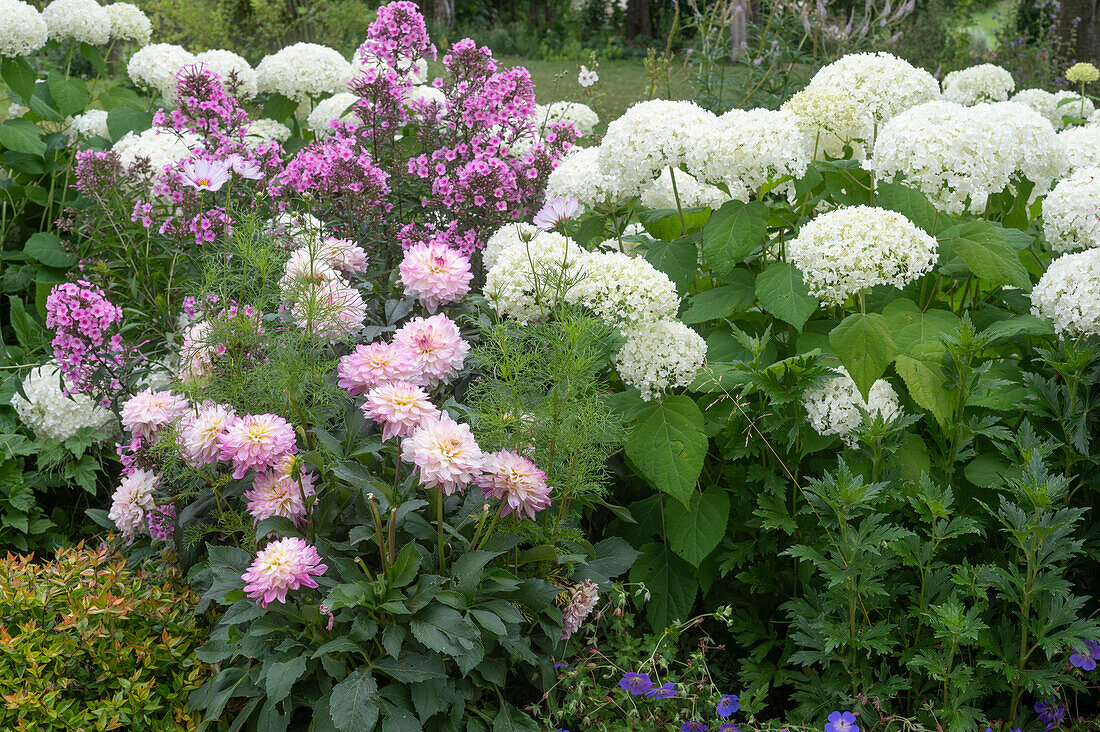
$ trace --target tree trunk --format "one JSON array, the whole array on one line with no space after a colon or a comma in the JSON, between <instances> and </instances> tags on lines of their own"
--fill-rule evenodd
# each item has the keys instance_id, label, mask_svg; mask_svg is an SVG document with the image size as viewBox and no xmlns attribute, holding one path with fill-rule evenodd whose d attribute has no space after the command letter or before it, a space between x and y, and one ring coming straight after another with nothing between
<instances>
[{"instance_id":1,"label":"tree trunk","mask_svg":"<svg viewBox=\"0 0 1100 732\"><path fill-rule=\"evenodd\" d=\"M453 31L456 23L454 0L434 0L434 21L437 26L445 28L449 31Z\"/></svg>"},{"instance_id":2,"label":"tree trunk","mask_svg":"<svg viewBox=\"0 0 1100 732\"><path fill-rule=\"evenodd\" d=\"M1100 19L1098 15L1097 0L1062 0L1060 16L1058 22L1061 39L1068 44L1068 49L1072 55L1069 62L1090 62L1096 64L1100 59Z\"/></svg>"},{"instance_id":3,"label":"tree trunk","mask_svg":"<svg viewBox=\"0 0 1100 732\"><path fill-rule=\"evenodd\" d=\"M730 61L737 61L747 49L749 38L749 24L753 10L751 0L731 0L729 8L729 27Z\"/></svg>"},{"instance_id":4,"label":"tree trunk","mask_svg":"<svg viewBox=\"0 0 1100 732\"><path fill-rule=\"evenodd\" d=\"M624 31L625 38L629 40L639 36L652 36L652 30L650 20L650 5L649 0L628 0L625 16Z\"/></svg>"}]
</instances>

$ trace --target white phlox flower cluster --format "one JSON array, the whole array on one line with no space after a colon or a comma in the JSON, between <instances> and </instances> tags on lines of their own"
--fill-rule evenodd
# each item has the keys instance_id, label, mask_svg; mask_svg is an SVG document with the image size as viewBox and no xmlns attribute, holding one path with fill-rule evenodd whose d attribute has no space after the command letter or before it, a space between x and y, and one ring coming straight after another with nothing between
<instances>
[{"instance_id":1,"label":"white phlox flower cluster","mask_svg":"<svg viewBox=\"0 0 1100 732\"><path fill-rule=\"evenodd\" d=\"M854 159L863 159L874 132L874 122L868 109L850 94L839 90L821 87L805 89L795 94L781 107L806 134L816 159L845 157L845 145L851 148Z\"/></svg>"},{"instance_id":2,"label":"white phlox flower cluster","mask_svg":"<svg viewBox=\"0 0 1100 732\"><path fill-rule=\"evenodd\" d=\"M245 140L251 147L267 142L284 142L291 136L291 130L285 124L269 118L261 118L249 122Z\"/></svg>"},{"instance_id":3,"label":"white phlox flower cluster","mask_svg":"<svg viewBox=\"0 0 1100 732\"><path fill-rule=\"evenodd\" d=\"M196 57L179 45L158 43L145 46L133 54L127 66L128 75L135 84L147 90L158 93L166 100L172 100L174 96L175 76L182 67L195 63Z\"/></svg>"},{"instance_id":4,"label":"white phlox flower cluster","mask_svg":"<svg viewBox=\"0 0 1100 732\"><path fill-rule=\"evenodd\" d=\"M532 121L537 128L542 129L558 122L570 122L576 125L582 136L590 136L599 122L599 117L591 107L582 103L562 101L558 101L547 105L537 105L535 114Z\"/></svg>"},{"instance_id":5,"label":"white phlox flower cluster","mask_svg":"<svg viewBox=\"0 0 1100 732\"><path fill-rule=\"evenodd\" d=\"M62 374L54 363L46 363L30 371L22 385L26 398L18 394L12 396L11 403L23 424L32 430L39 439L55 439L63 441L73 436L82 428L87 427L101 430L104 434L103 440L117 433L117 425L111 412L97 405L90 396L78 393L66 396L62 384Z\"/></svg>"},{"instance_id":6,"label":"white phlox flower cluster","mask_svg":"<svg viewBox=\"0 0 1100 732\"><path fill-rule=\"evenodd\" d=\"M1031 291L1032 314L1050 320L1057 333L1064 336L1100 335L1100 248L1092 248L1078 253L1064 254L1053 262Z\"/></svg>"},{"instance_id":7,"label":"white phlox flower cluster","mask_svg":"<svg viewBox=\"0 0 1100 732\"><path fill-rule=\"evenodd\" d=\"M808 88L824 88L849 94L865 107L875 123L881 123L909 108L939 98L939 84L932 75L887 52L849 54L820 69L808 84Z\"/></svg>"},{"instance_id":8,"label":"white phlox flower cluster","mask_svg":"<svg viewBox=\"0 0 1100 732\"><path fill-rule=\"evenodd\" d=\"M515 246L522 245L529 240L540 235L540 231L532 224L518 222L506 224L496 231L487 241L481 252L483 267L487 271L493 267L502 252Z\"/></svg>"},{"instance_id":9,"label":"white phlox flower cluster","mask_svg":"<svg viewBox=\"0 0 1100 732\"><path fill-rule=\"evenodd\" d=\"M591 208L616 202L621 196L618 186L611 178L603 174L599 166L600 148L595 147L585 148L576 147L563 157L547 179L546 200L551 201L560 197L573 197L585 206Z\"/></svg>"},{"instance_id":10,"label":"white phlox flower cluster","mask_svg":"<svg viewBox=\"0 0 1100 732\"><path fill-rule=\"evenodd\" d=\"M670 318L676 314L680 303L674 284L665 273L658 270L645 259L616 252L594 252L585 257L581 265L582 279L567 292L567 300L583 305L601 318L616 325L623 330L635 325Z\"/></svg>"},{"instance_id":11,"label":"white phlox flower cluster","mask_svg":"<svg viewBox=\"0 0 1100 732\"><path fill-rule=\"evenodd\" d=\"M70 133L79 138L86 138L96 136L106 139L110 138L107 122L109 114L104 110L92 109L74 117L70 127Z\"/></svg>"},{"instance_id":12,"label":"white phlox flower cluster","mask_svg":"<svg viewBox=\"0 0 1100 732\"><path fill-rule=\"evenodd\" d=\"M46 23L50 40L62 42L71 41L77 43L86 43L93 46L106 44L111 39L112 21L109 12L95 0L53 0L42 12L42 18Z\"/></svg>"},{"instance_id":13,"label":"white phlox flower cluster","mask_svg":"<svg viewBox=\"0 0 1100 732\"><path fill-rule=\"evenodd\" d=\"M151 21L141 9L131 3L121 2L115 2L105 7L111 23L111 39L132 42L139 46L147 45L151 37L152 28Z\"/></svg>"},{"instance_id":14,"label":"white phlox flower cluster","mask_svg":"<svg viewBox=\"0 0 1100 732\"><path fill-rule=\"evenodd\" d=\"M1082 168L1058 183L1043 201L1042 209L1043 231L1054 251L1062 252L1100 247L1100 168Z\"/></svg>"},{"instance_id":15,"label":"white phlox flower cluster","mask_svg":"<svg viewBox=\"0 0 1100 732\"><path fill-rule=\"evenodd\" d=\"M873 384L865 401L845 368L839 367L840 376L829 379L821 386L805 391L802 402L814 430L823 436L840 435L850 447L854 447L855 439L848 436L861 425L863 419L860 408L869 415L877 415L886 421L894 420L902 411L897 394L888 381L880 379Z\"/></svg>"},{"instance_id":16,"label":"white phlox flower cluster","mask_svg":"<svg viewBox=\"0 0 1100 732\"><path fill-rule=\"evenodd\" d=\"M876 285L889 285L900 288L931 271L937 257L937 241L900 214L876 207L858 206L827 212L806 223L795 238L786 244L789 260L803 273L806 284L814 295L834 304L843 304L848 298Z\"/></svg>"},{"instance_id":17,"label":"white phlox flower cluster","mask_svg":"<svg viewBox=\"0 0 1100 732\"><path fill-rule=\"evenodd\" d=\"M1015 89L1015 82L1010 72L999 66L987 63L973 66L948 73L943 81L943 100L966 106L987 102L1007 101L1011 92Z\"/></svg>"},{"instance_id":18,"label":"white phlox flower cluster","mask_svg":"<svg viewBox=\"0 0 1100 732\"><path fill-rule=\"evenodd\" d=\"M1064 117L1082 117L1087 119L1096 111L1092 102L1076 93L1064 90L1053 93L1040 89L1025 89L1012 96L1011 101L1028 107L1048 119L1057 131L1065 127Z\"/></svg>"},{"instance_id":19,"label":"white phlox flower cluster","mask_svg":"<svg viewBox=\"0 0 1100 732\"><path fill-rule=\"evenodd\" d=\"M919 189L941 210L955 214L967 211L983 212L990 195L1004 190L1020 174L1036 184L1036 191L1045 191L1052 180L1060 175L1064 167L1062 145L1049 122L1028 108L1011 102L1001 102L964 107L950 102L937 101L919 105L896 116L881 129L874 147L874 156L864 164L882 180L889 180L900 172L908 184Z\"/></svg>"},{"instance_id":20,"label":"white phlox flower cluster","mask_svg":"<svg viewBox=\"0 0 1100 732\"><path fill-rule=\"evenodd\" d=\"M124 168L131 166L139 157L148 158L153 169L158 172L162 172L165 166L174 164L188 157L193 149L201 145L201 140L191 133L178 134L161 130L157 128L151 128L138 134L129 132L111 147L118 155Z\"/></svg>"},{"instance_id":21,"label":"white phlox flower cluster","mask_svg":"<svg viewBox=\"0 0 1100 732\"><path fill-rule=\"evenodd\" d=\"M228 80L231 73L235 74L235 78L238 84L236 94L239 99L250 99L256 96L258 90L257 73L246 59L231 51L220 49L214 49L201 52L195 56L195 61L203 67L218 75L224 84Z\"/></svg>"},{"instance_id":22,"label":"white phlox flower cluster","mask_svg":"<svg viewBox=\"0 0 1100 732\"><path fill-rule=\"evenodd\" d=\"M791 115L784 112L761 109L746 110L734 109L708 124L698 124L689 131L690 142L684 156L686 169L701 182L726 185L732 198L746 201L766 184L784 177L799 178L805 173L813 153L812 140ZM793 191L793 184L781 187Z\"/></svg>"},{"instance_id":23,"label":"white phlox flower cluster","mask_svg":"<svg viewBox=\"0 0 1100 732\"><path fill-rule=\"evenodd\" d=\"M1068 128L1058 134L1064 150L1064 158L1070 172L1081 168L1100 168L1100 125L1089 124L1084 126L1076 126Z\"/></svg>"},{"instance_id":24,"label":"white phlox flower cluster","mask_svg":"<svg viewBox=\"0 0 1100 732\"><path fill-rule=\"evenodd\" d=\"M0 57L5 58L26 56L36 52L47 42L49 32L46 22L34 7L21 0L0 0Z\"/></svg>"},{"instance_id":25,"label":"white phlox flower cluster","mask_svg":"<svg viewBox=\"0 0 1100 732\"><path fill-rule=\"evenodd\" d=\"M500 315L513 318L524 323L542 319L560 302L563 290L579 276L589 253L569 238L555 232L541 232L529 241L521 241L499 251L486 276L483 293L492 303Z\"/></svg>"},{"instance_id":26,"label":"white phlox flower cluster","mask_svg":"<svg viewBox=\"0 0 1100 732\"><path fill-rule=\"evenodd\" d=\"M693 176L681 170L673 172L669 169L665 169L660 176L648 185L641 195L641 204L649 209L677 208L677 195L681 207L699 207L708 206L715 210L732 198L718 187L698 182ZM672 183L675 176L675 189Z\"/></svg>"},{"instance_id":27,"label":"white phlox flower cluster","mask_svg":"<svg viewBox=\"0 0 1100 732\"><path fill-rule=\"evenodd\" d=\"M354 73L354 67L334 49L314 43L296 43L262 59L256 70L259 91L277 93L299 102L340 92L345 90Z\"/></svg>"},{"instance_id":28,"label":"white phlox flower cluster","mask_svg":"<svg viewBox=\"0 0 1100 732\"><path fill-rule=\"evenodd\" d=\"M681 166L692 145L697 142L695 135L701 127L710 127L716 118L712 113L689 101L650 100L636 104L620 117L610 123L599 149L599 169L617 194L627 197L637 195L666 168Z\"/></svg>"},{"instance_id":29,"label":"white phlox flower cluster","mask_svg":"<svg viewBox=\"0 0 1100 732\"><path fill-rule=\"evenodd\" d=\"M317 135L322 137L332 133L331 123L335 121L352 122L358 124L359 119L349 108L359 100L357 96L348 92L342 92L318 102L307 118L307 127Z\"/></svg>"},{"instance_id":30,"label":"white phlox flower cluster","mask_svg":"<svg viewBox=\"0 0 1100 732\"><path fill-rule=\"evenodd\" d=\"M626 342L616 357L616 368L624 383L641 391L643 399L649 400L666 389L690 384L704 364L708 347L704 339L692 329L680 321L672 319L662 319L657 321L641 323L628 330Z\"/></svg>"}]
</instances>

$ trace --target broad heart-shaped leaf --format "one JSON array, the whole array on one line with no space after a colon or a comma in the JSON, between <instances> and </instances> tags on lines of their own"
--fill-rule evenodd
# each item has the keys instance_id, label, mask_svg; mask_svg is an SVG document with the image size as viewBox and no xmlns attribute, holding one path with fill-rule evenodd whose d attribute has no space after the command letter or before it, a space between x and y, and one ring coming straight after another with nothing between
<instances>
[{"instance_id":1,"label":"broad heart-shaped leaf","mask_svg":"<svg viewBox=\"0 0 1100 732\"><path fill-rule=\"evenodd\" d=\"M32 95L37 78L37 74L25 58L4 58L0 63L0 75L9 88L21 97L25 106Z\"/></svg>"},{"instance_id":2,"label":"broad heart-shaped leaf","mask_svg":"<svg viewBox=\"0 0 1100 732\"><path fill-rule=\"evenodd\" d=\"M921 407L931 412L941 427L946 427L953 413L952 395L944 386L944 378L938 365L906 355L899 355L895 362L895 369L905 383L913 400Z\"/></svg>"},{"instance_id":3,"label":"broad heart-shaped leaf","mask_svg":"<svg viewBox=\"0 0 1100 732\"><path fill-rule=\"evenodd\" d=\"M0 124L0 148L40 156L45 153L46 147L41 130L30 120L18 118L8 120Z\"/></svg>"},{"instance_id":4,"label":"broad heart-shaped leaf","mask_svg":"<svg viewBox=\"0 0 1100 732\"><path fill-rule=\"evenodd\" d=\"M994 286L1012 286L1029 292L1033 284L1016 251L1002 230L988 222L975 220L952 228L943 233L943 237L950 239L952 251L962 258L970 272Z\"/></svg>"},{"instance_id":5,"label":"broad heart-shaped leaf","mask_svg":"<svg viewBox=\"0 0 1100 732\"><path fill-rule=\"evenodd\" d=\"M664 544L652 543L642 547L642 554L635 563L630 574L630 582L644 584L650 596L645 604L647 619L653 629L664 629L677 620L687 619L694 604L698 589L698 584L692 567L678 557Z\"/></svg>"},{"instance_id":6,"label":"broad heart-shaped leaf","mask_svg":"<svg viewBox=\"0 0 1100 732\"><path fill-rule=\"evenodd\" d=\"M801 332L802 327L818 307L818 300L810 294L800 271L789 263L776 261L770 264L756 279L756 296L764 310L776 317L792 325Z\"/></svg>"},{"instance_id":7,"label":"broad heart-shaped leaf","mask_svg":"<svg viewBox=\"0 0 1100 732\"><path fill-rule=\"evenodd\" d=\"M853 380L865 400L872 385L880 378L897 354L897 349L892 339L887 321L883 316L876 313L865 314L857 313L848 316L829 333L830 344Z\"/></svg>"},{"instance_id":8,"label":"broad heart-shaped leaf","mask_svg":"<svg viewBox=\"0 0 1100 732\"><path fill-rule=\"evenodd\" d=\"M686 396L669 396L660 401L654 400L640 410L624 443L626 453L648 481L659 490L674 497L687 507L691 498L707 451L708 441L704 433L704 418L696 403Z\"/></svg>"},{"instance_id":9,"label":"broad heart-shaped leaf","mask_svg":"<svg viewBox=\"0 0 1100 732\"><path fill-rule=\"evenodd\" d=\"M122 105L111 109L108 113L107 127L112 141L117 142L129 132L139 133L151 127L152 123L152 115L142 110L136 110Z\"/></svg>"},{"instance_id":10,"label":"broad heart-shaped leaf","mask_svg":"<svg viewBox=\"0 0 1100 732\"><path fill-rule=\"evenodd\" d=\"M48 266L60 268L70 267L76 263L76 258L64 248L59 237L54 234L46 232L38 232L30 236L24 245L24 253L30 257Z\"/></svg>"},{"instance_id":11,"label":"broad heart-shaped leaf","mask_svg":"<svg viewBox=\"0 0 1100 732\"><path fill-rule=\"evenodd\" d=\"M930 353L930 346L942 353L943 348L941 340L944 336L954 334L960 321L955 314L947 310L933 309L924 312L912 301L902 297L886 305L882 313L887 322L893 339L899 354L913 355Z\"/></svg>"},{"instance_id":12,"label":"broad heart-shaped leaf","mask_svg":"<svg viewBox=\"0 0 1100 732\"><path fill-rule=\"evenodd\" d=\"M768 216L768 208L762 201L745 202L737 201L728 201L712 215L703 228L703 245L705 262L716 275L723 276L732 271L736 265L745 259L765 239Z\"/></svg>"},{"instance_id":13,"label":"broad heart-shaped leaf","mask_svg":"<svg viewBox=\"0 0 1100 732\"><path fill-rule=\"evenodd\" d=\"M329 712L337 728L342 732L369 732L376 724L380 709L377 683L367 667L360 667L333 688L330 699Z\"/></svg>"},{"instance_id":14,"label":"broad heart-shaped leaf","mask_svg":"<svg viewBox=\"0 0 1100 732\"><path fill-rule=\"evenodd\" d=\"M665 273L674 283L678 292L682 294L687 291L696 275L698 266L698 249L693 237L686 237L671 242L657 241L648 247L644 255L646 260L657 269Z\"/></svg>"},{"instance_id":15,"label":"broad heart-shaped leaf","mask_svg":"<svg viewBox=\"0 0 1100 732\"><path fill-rule=\"evenodd\" d=\"M729 498L725 490L717 486L711 486L703 493L694 492L690 504L687 508L675 503L666 504L666 524L669 543L675 553L696 568L718 545L725 534L730 508Z\"/></svg>"},{"instance_id":16,"label":"broad heart-shaped leaf","mask_svg":"<svg viewBox=\"0 0 1100 732\"><path fill-rule=\"evenodd\" d=\"M752 305L755 298L755 286L751 273L744 269L737 269L724 279L733 283L700 292L688 300L688 308L681 317L682 322L689 324L699 323L726 317L747 309Z\"/></svg>"},{"instance_id":17,"label":"broad heart-shaped leaf","mask_svg":"<svg viewBox=\"0 0 1100 732\"><path fill-rule=\"evenodd\" d=\"M707 207L696 207L692 208L682 208L683 219L682 224L680 216L681 212L674 208L670 209L649 209L643 210L638 213L639 220L648 233L655 238L667 241L672 241L701 226L707 221L708 211Z\"/></svg>"},{"instance_id":18,"label":"broad heart-shaped leaf","mask_svg":"<svg viewBox=\"0 0 1100 732\"><path fill-rule=\"evenodd\" d=\"M941 216L923 193L915 189L900 183L888 182L879 182L876 191L876 204L881 207L901 214L929 234L934 235L938 222L947 218Z\"/></svg>"},{"instance_id":19,"label":"broad heart-shaped leaf","mask_svg":"<svg viewBox=\"0 0 1100 732\"><path fill-rule=\"evenodd\" d=\"M62 115L69 116L83 111L89 100L89 94L86 84L79 78L66 78L64 74L56 70L51 70L47 77L47 82L50 93L58 110Z\"/></svg>"},{"instance_id":20,"label":"broad heart-shaped leaf","mask_svg":"<svg viewBox=\"0 0 1100 732\"><path fill-rule=\"evenodd\" d=\"M304 674L306 665L306 657L303 655L286 662L266 662L263 667L265 679L265 686L269 703L283 700L289 693L292 686Z\"/></svg>"}]
</instances>

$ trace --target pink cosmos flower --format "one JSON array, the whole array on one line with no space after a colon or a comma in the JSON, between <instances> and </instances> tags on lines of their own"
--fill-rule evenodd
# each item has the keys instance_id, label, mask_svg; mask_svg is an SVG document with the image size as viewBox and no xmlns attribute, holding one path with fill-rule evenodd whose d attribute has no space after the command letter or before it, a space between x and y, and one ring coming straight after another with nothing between
<instances>
[{"instance_id":1,"label":"pink cosmos flower","mask_svg":"<svg viewBox=\"0 0 1100 732\"><path fill-rule=\"evenodd\" d=\"M187 399L181 396L173 394L169 391L156 391L145 389L129 399L123 406L120 413L123 426L134 435L150 441L154 440L160 428L186 413L189 407Z\"/></svg>"},{"instance_id":2,"label":"pink cosmos flower","mask_svg":"<svg viewBox=\"0 0 1100 732\"><path fill-rule=\"evenodd\" d=\"M194 159L186 161L181 167L180 172L183 182L198 190L208 190L212 192L218 191L230 178L229 169L224 163L202 159Z\"/></svg>"},{"instance_id":3,"label":"pink cosmos flower","mask_svg":"<svg viewBox=\"0 0 1100 732\"><path fill-rule=\"evenodd\" d=\"M440 488L446 496L462 490L482 472L485 457L476 443L468 425L456 423L444 412L437 416L426 418L410 437L402 441L402 459L415 465L419 471L421 484L428 488Z\"/></svg>"},{"instance_id":4,"label":"pink cosmos flower","mask_svg":"<svg viewBox=\"0 0 1100 732\"><path fill-rule=\"evenodd\" d=\"M293 456L287 456L282 465L270 471L259 473L255 476L252 488L243 494L248 501L247 508L257 526L264 519L274 516L281 516L289 519L296 524L302 523L306 518L307 510L304 499L315 494L315 474L310 471L299 470L298 479L293 478L297 459Z\"/></svg>"},{"instance_id":5,"label":"pink cosmos flower","mask_svg":"<svg viewBox=\"0 0 1100 732\"><path fill-rule=\"evenodd\" d=\"M366 251L361 247L349 240L330 237L323 239L319 254L330 266L348 275L365 272L368 262Z\"/></svg>"},{"instance_id":6,"label":"pink cosmos flower","mask_svg":"<svg viewBox=\"0 0 1100 732\"><path fill-rule=\"evenodd\" d=\"M503 500L504 504L501 515L506 516L515 513L521 518L523 513L534 521L536 512L543 510L549 506L551 487L547 485L545 473L530 460L512 451L504 450L486 455L485 472L476 482L484 490Z\"/></svg>"},{"instance_id":7,"label":"pink cosmos flower","mask_svg":"<svg viewBox=\"0 0 1100 732\"><path fill-rule=\"evenodd\" d=\"M562 614L562 632L559 640L566 640L574 634L594 608L599 598L598 586L590 580L585 580L584 582L576 585L572 588L569 602Z\"/></svg>"},{"instance_id":8,"label":"pink cosmos flower","mask_svg":"<svg viewBox=\"0 0 1100 732\"><path fill-rule=\"evenodd\" d=\"M341 358L337 367L338 385L351 396L364 394L376 385L390 381L406 381L412 379L416 370L410 354L403 348L390 343L379 341L364 345L357 345L353 352Z\"/></svg>"},{"instance_id":9,"label":"pink cosmos flower","mask_svg":"<svg viewBox=\"0 0 1100 732\"><path fill-rule=\"evenodd\" d=\"M358 291L339 281L324 281L307 289L290 308L298 325L319 342L336 342L352 337L362 330L367 308L366 303Z\"/></svg>"},{"instance_id":10,"label":"pink cosmos flower","mask_svg":"<svg viewBox=\"0 0 1100 732\"><path fill-rule=\"evenodd\" d=\"M438 314L427 318L419 317L413 318L394 334L393 343L409 353L418 376L414 381L432 387L441 382L446 382L461 369L469 346L461 337L457 326L445 314Z\"/></svg>"},{"instance_id":11,"label":"pink cosmos flower","mask_svg":"<svg viewBox=\"0 0 1100 732\"><path fill-rule=\"evenodd\" d=\"M323 575L327 569L315 547L296 537L289 537L274 541L258 552L253 562L241 578L247 583L244 592L265 608L273 599L285 604L287 592L304 587L317 588L315 577Z\"/></svg>"},{"instance_id":12,"label":"pink cosmos flower","mask_svg":"<svg viewBox=\"0 0 1100 732\"><path fill-rule=\"evenodd\" d=\"M368 392L362 409L365 416L383 425L382 439L385 441L396 435L409 436L422 422L425 418L437 415L438 411L430 401L428 395L421 387L406 381L393 381L377 385Z\"/></svg>"},{"instance_id":13,"label":"pink cosmos flower","mask_svg":"<svg viewBox=\"0 0 1100 732\"><path fill-rule=\"evenodd\" d=\"M550 231L562 223L574 217L579 210L579 201L575 198L558 197L544 206L533 218L532 222L539 230Z\"/></svg>"},{"instance_id":14,"label":"pink cosmos flower","mask_svg":"<svg viewBox=\"0 0 1100 732\"><path fill-rule=\"evenodd\" d=\"M127 544L131 544L138 534L146 530L146 514L154 508L153 494L159 486L160 481L159 476L149 470L135 469L123 478L112 496L112 501L108 516L115 524L122 534Z\"/></svg>"},{"instance_id":15,"label":"pink cosmos flower","mask_svg":"<svg viewBox=\"0 0 1100 732\"><path fill-rule=\"evenodd\" d=\"M221 438L236 417L233 409L229 405L207 403L198 407L196 413L185 416L182 421L179 434L184 459L196 466L217 462L221 451Z\"/></svg>"},{"instance_id":16,"label":"pink cosmos flower","mask_svg":"<svg viewBox=\"0 0 1100 732\"><path fill-rule=\"evenodd\" d=\"M262 178L263 174L260 168L255 161L249 160L238 154L231 154L226 158L226 162L229 166L233 173L247 179L258 180Z\"/></svg>"},{"instance_id":17,"label":"pink cosmos flower","mask_svg":"<svg viewBox=\"0 0 1100 732\"><path fill-rule=\"evenodd\" d=\"M469 257L438 242L418 243L406 250L403 260L399 266L400 280L407 293L417 296L430 313L434 313L440 304L458 302L469 290L472 277Z\"/></svg>"},{"instance_id":18,"label":"pink cosmos flower","mask_svg":"<svg viewBox=\"0 0 1100 732\"><path fill-rule=\"evenodd\" d=\"M294 454L297 450L294 428L283 418L274 414L261 414L235 418L219 438L220 460L232 460L234 468L233 477L240 480L250 468L259 471L275 467L289 454Z\"/></svg>"}]
</instances>

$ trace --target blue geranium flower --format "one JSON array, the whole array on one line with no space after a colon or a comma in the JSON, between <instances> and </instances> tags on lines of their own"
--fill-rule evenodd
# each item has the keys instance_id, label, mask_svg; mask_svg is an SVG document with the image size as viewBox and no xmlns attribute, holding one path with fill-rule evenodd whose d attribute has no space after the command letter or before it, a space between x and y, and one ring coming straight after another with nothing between
<instances>
[{"instance_id":1,"label":"blue geranium flower","mask_svg":"<svg viewBox=\"0 0 1100 732\"><path fill-rule=\"evenodd\" d=\"M736 695L722 695L719 700L716 711L720 717L727 718L738 711L739 707L739 697Z\"/></svg>"},{"instance_id":2,"label":"blue geranium flower","mask_svg":"<svg viewBox=\"0 0 1100 732\"><path fill-rule=\"evenodd\" d=\"M708 732L710 726L698 721L693 720L683 724L680 728L680 732Z\"/></svg>"},{"instance_id":3,"label":"blue geranium flower","mask_svg":"<svg viewBox=\"0 0 1100 732\"><path fill-rule=\"evenodd\" d=\"M671 682L667 682L660 687L656 687L644 693L645 695L656 699L665 699L675 697L678 693Z\"/></svg>"},{"instance_id":4,"label":"blue geranium flower","mask_svg":"<svg viewBox=\"0 0 1100 732\"><path fill-rule=\"evenodd\" d=\"M648 675L644 673L626 672L619 683L619 687L633 695L639 695L643 694L651 689L653 685Z\"/></svg>"},{"instance_id":5,"label":"blue geranium flower","mask_svg":"<svg viewBox=\"0 0 1100 732\"><path fill-rule=\"evenodd\" d=\"M859 727L855 724L856 720L855 715L847 711L842 712L838 711L834 711L828 717L828 722L825 726L825 732L859 732Z\"/></svg>"}]
</instances>

